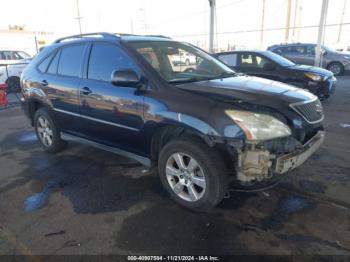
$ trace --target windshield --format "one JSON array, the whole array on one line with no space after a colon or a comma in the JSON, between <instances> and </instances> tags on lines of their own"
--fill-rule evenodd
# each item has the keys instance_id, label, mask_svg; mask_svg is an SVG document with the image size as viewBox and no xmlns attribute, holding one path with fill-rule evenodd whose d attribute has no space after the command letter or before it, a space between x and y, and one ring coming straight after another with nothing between
<instances>
[{"instance_id":1,"label":"windshield","mask_svg":"<svg viewBox=\"0 0 350 262\"><path fill-rule=\"evenodd\" d=\"M267 51L266 50L265 55L278 64L284 67L288 67L296 65L293 62L279 55L269 51Z\"/></svg>"},{"instance_id":2,"label":"windshield","mask_svg":"<svg viewBox=\"0 0 350 262\"><path fill-rule=\"evenodd\" d=\"M169 41L145 41L143 42L129 42L128 44L138 52L159 74L163 79L170 83L192 82L227 77L231 76L235 74L235 72L225 65L206 53L188 44Z\"/></svg>"}]
</instances>

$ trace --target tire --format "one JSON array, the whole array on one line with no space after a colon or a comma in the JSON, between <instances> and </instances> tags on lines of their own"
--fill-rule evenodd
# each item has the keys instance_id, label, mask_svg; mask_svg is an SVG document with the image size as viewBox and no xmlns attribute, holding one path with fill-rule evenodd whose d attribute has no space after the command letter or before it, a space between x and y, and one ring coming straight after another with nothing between
<instances>
[{"instance_id":1,"label":"tire","mask_svg":"<svg viewBox=\"0 0 350 262\"><path fill-rule=\"evenodd\" d=\"M56 153L62 150L66 146L67 142L61 139L59 129L52 116L52 115L48 109L44 107L40 107L35 113L34 118L34 126L37 137L43 149L47 152L52 153Z\"/></svg>"},{"instance_id":2,"label":"tire","mask_svg":"<svg viewBox=\"0 0 350 262\"><path fill-rule=\"evenodd\" d=\"M341 63L337 62L333 62L331 63L327 66L327 70L331 71L335 76L338 76L343 74L344 72L344 67Z\"/></svg>"},{"instance_id":3,"label":"tire","mask_svg":"<svg viewBox=\"0 0 350 262\"><path fill-rule=\"evenodd\" d=\"M9 77L6 81L7 86L8 84L8 93L13 93L20 92L20 78L16 76L13 76Z\"/></svg>"},{"instance_id":4,"label":"tire","mask_svg":"<svg viewBox=\"0 0 350 262\"><path fill-rule=\"evenodd\" d=\"M159 155L158 168L160 178L163 185L170 195L173 200L179 204L194 211L209 211L219 203L223 199L228 187L227 168L220 156L215 150L210 148L197 138L193 137L170 142L163 147ZM183 159L183 167L186 167L184 172L181 172L175 157L177 155ZM191 170L190 165L190 159L194 160L198 166L193 169L193 172L186 172ZM189 194L195 190L195 194ZM197 196L197 199L192 196Z\"/></svg>"}]
</instances>

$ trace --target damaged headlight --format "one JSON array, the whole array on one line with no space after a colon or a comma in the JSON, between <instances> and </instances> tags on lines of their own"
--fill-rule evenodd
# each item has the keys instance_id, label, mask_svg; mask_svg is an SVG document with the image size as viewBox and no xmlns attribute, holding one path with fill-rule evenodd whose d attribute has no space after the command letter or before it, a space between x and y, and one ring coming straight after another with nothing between
<instances>
[{"instance_id":1,"label":"damaged headlight","mask_svg":"<svg viewBox=\"0 0 350 262\"><path fill-rule=\"evenodd\" d=\"M304 73L305 75L306 76L313 81L320 82L320 81L324 81L326 77L325 77L321 75L310 73Z\"/></svg>"},{"instance_id":2,"label":"damaged headlight","mask_svg":"<svg viewBox=\"0 0 350 262\"><path fill-rule=\"evenodd\" d=\"M233 120L238 124L245 134L248 140L267 140L291 135L291 131L289 127L279 120L269 115L257 113L246 111L226 110L225 113Z\"/></svg>"}]
</instances>

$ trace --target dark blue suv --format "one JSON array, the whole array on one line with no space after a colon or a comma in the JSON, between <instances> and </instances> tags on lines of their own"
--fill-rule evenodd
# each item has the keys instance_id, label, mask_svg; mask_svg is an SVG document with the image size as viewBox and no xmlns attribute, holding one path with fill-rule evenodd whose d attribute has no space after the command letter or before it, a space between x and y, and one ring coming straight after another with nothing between
<instances>
[{"instance_id":1,"label":"dark blue suv","mask_svg":"<svg viewBox=\"0 0 350 262\"><path fill-rule=\"evenodd\" d=\"M284 173L301 165L322 144L324 137L322 122L324 117L322 107L316 96L297 88L270 80L238 74L199 48L161 36L116 35L107 33L95 33L62 38L46 47L36 56L23 73L21 79L24 110L34 127L42 147L49 152L58 152L72 139L135 159L153 170L157 170L164 186L175 201L194 210L208 210L220 202L226 193L231 182L246 188L263 186L280 178ZM190 59L192 63L181 61L182 57ZM185 53L186 57L179 55Z\"/></svg>"}]
</instances>

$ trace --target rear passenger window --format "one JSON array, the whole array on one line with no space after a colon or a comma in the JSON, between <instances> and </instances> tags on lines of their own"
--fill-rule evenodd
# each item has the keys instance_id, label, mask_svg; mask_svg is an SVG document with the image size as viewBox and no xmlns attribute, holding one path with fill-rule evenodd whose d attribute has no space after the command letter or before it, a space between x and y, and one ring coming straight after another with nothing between
<instances>
[{"instance_id":1,"label":"rear passenger window","mask_svg":"<svg viewBox=\"0 0 350 262\"><path fill-rule=\"evenodd\" d=\"M81 65L83 53L85 45L75 45L71 46L65 47L61 50L60 61L59 59L58 70L58 74L61 75L67 76L78 77L80 72Z\"/></svg>"},{"instance_id":2,"label":"rear passenger window","mask_svg":"<svg viewBox=\"0 0 350 262\"><path fill-rule=\"evenodd\" d=\"M116 46L109 44L94 44L91 51L89 62L88 74L88 78L91 79L104 81L111 82L111 75L114 70L131 68L135 68L135 66L131 59L125 52Z\"/></svg>"},{"instance_id":3,"label":"rear passenger window","mask_svg":"<svg viewBox=\"0 0 350 262\"><path fill-rule=\"evenodd\" d=\"M222 61L226 64L230 66L237 66L237 54L224 54L226 55L221 55L220 54L219 59Z\"/></svg>"},{"instance_id":4,"label":"rear passenger window","mask_svg":"<svg viewBox=\"0 0 350 262\"><path fill-rule=\"evenodd\" d=\"M50 55L43 60L39 65L38 68L40 72L46 72L47 69L49 64L51 61L53 57L53 54Z\"/></svg>"},{"instance_id":5,"label":"rear passenger window","mask_svg":"<svg viewBox=\"0 0 350 262\"><path fill-rule=\"evenodd\" d=\"M59 57L60 52L58 51L55 56L51 62L47 71L47 73L53 74L57 74L58 63Z\"/></svg>"}]
</instances>

